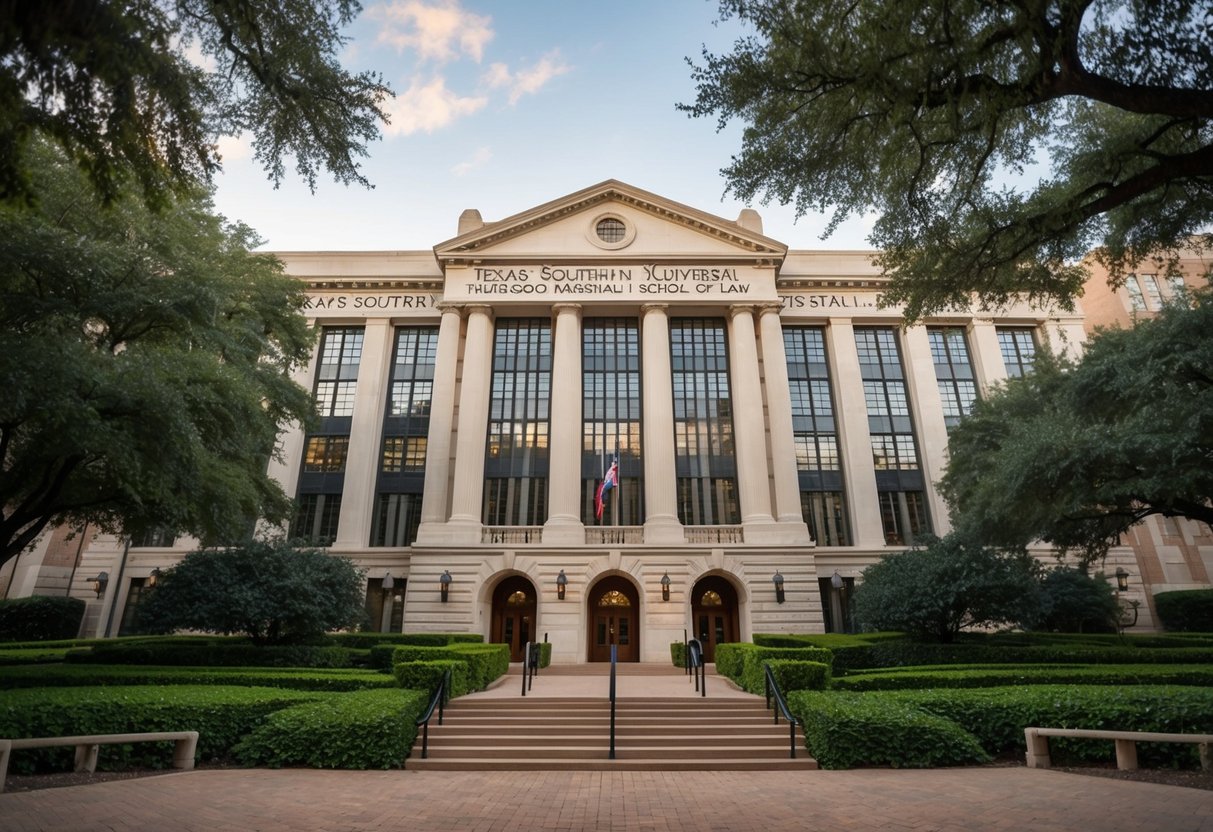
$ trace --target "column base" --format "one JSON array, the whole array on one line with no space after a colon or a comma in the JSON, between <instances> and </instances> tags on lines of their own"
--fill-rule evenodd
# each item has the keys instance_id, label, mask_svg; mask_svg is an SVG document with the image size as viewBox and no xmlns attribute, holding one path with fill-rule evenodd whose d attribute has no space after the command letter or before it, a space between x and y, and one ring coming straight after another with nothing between
<instances>
[{"instance_id":1,"label":"column base","mask_svg":"<svg viewBox=\"0 0 1213 832\"><path fill-rule=\"evenodd\" d=\"M542 544L569 545L585 545L585 527L578 519L571 517L557 517L550 519L544 524L542 532Z\"/></svg>"},{"instance_id":2,"label":"column base","mask_svg":"<svg viewBox=\"0 0 1213 832\"><path fill-rule=\"evenodd\" d=\"M686 544L685 530L682 524L674 517L661 517L648 520L644 526L644 544Z\"/></svg>"},{"instance_id":3,"label":"column base","mask_svg":"<svg viewBox=\"0 0 1213 832\"><path fill-rule=\"evenodd\" d=\"M457 520L453 519L445 523L423 523L419 525L416 541L416 545L473 545L482 543L482 524L477 521Z\"/></svg>"}]
</instances>

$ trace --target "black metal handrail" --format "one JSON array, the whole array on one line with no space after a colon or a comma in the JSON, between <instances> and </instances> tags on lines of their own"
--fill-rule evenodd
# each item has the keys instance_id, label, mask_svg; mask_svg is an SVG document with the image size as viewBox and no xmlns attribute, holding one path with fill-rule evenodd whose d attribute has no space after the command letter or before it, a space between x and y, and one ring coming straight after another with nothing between
<instances>
[{"instance_id":1,"label":"black metal handrail","mask_svg":"<svg viewBox=\"0 0 1213 832\"><path fill-rule=\"evenodd\" d=\"M533 685L533 679L538 673L541 656L541 648L538 643L528 642L524 647L522 673L522 696L526 696L527 692Z\"/></svg>"},{"instance_id":2,"label":"black metal handrail","mask_svg":"<svg viewBox=\"0 0 1213 832\"><path fill-rule=\"evenodd\" d=\"M616 702L617 698L616 689L617 646L612 644L610 648L611 665L610 670L609 692L610 706L610 730L608 759L616 759Z\"/></svg>"},{"instance_id":3,"label":"black metal handrail","mask_svg":"<svg viewBox=\"0 0 1213 832\"><path fill-rule=\"evenodd\" d=\"M695 679L695 690L701 693L701 697L706 697L706 663L701 642L697 639L691 639L687 642L686 653L688 666Z\"/></svg>"},{"instance_id":4,"label":"black metal handrail","mask_svg":"<svg viewBox=\"0 0 1213 832\"><path fill-rule=\"evenodd\" d=\"M789 725L790 747L790 755L791 759L796 759L796 741L795 732L796 726L800 724L800 720L791 713L781 690L769 665L764 663L765 688L766 696L766 707L771 708L773 697L777 707L773 711L774 724L778 724L779 716L781 712Z\"/></svg>"},{"instance_id":5,"label":"black metal handrail","mask_svg":"<svg viewBox=\"0 0 1213 832\"><path fill-rule=\"evenodd\" d=\"M452 670L448 667L442 677L438 686L432 695L427 710L416 721L416 725L422 729L422 759L428 758L428 728L435 709L438 708L438 724L442 725L445 705L449 698Z\"/></svg>"}]
</instances>

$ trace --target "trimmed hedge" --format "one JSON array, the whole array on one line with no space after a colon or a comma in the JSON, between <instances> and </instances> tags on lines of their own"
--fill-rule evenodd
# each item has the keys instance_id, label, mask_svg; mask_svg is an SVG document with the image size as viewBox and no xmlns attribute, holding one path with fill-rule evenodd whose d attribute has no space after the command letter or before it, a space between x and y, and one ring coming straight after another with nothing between
<instances>
[{"instance_id":1,"label":"trimmed hedge","mask_svg":"<svg viewBox=\"0 0 1213 832\"><path fill-rule=\"evenodd\" d=\"M864 668L957 664L1171 664L1213 664L1213 648L1202 647L1164 648L1069 646L1063 644L1018 646L987 643L932 644L896 641L876 643L861 647L840 647L833 650L835 672L840 676L853 669Z\"/></svg>"},{"instance_id":2,"label":"trimmed hedge","mask_svg":"<svg viewBox=\"0 0 1213 832\"><path fill-rule=\"evenodd\" d=\"M1102 685L1130 685L1153 684L1206 686L1213 687L1213 665L1119 665L1065 666L1046 665L1006 668L992 667L938 668L932 669L920 668L891 671L870 671L837 679L832 686L836 689L854 691L995 687L1017 685L1066 684Z\"/></svg>"},{"instance_id":3,"label":"trimmed hedge","mask_svg":"<svg viewBox=\"0 0 1213 832\"><path fill-rule=\"evenodd\" d=\"M1171 631L1213 633L1213 589L1199 589L1163 592L1154 595L1155 608L1158 616L1166 630Z\"/></svg>"},{"instance_id":4,"label":"trimmed hedge","mask_svg":"<svg viewBox=\"0 0 1213 832\"><path fill-rule=\"evenodd\" d=\"M468 633L384 633L356 632L330 634L327 638L334 645L358 649L369 649L380 645L401 646L444 646L456 643L483 643L483 635Z\"/></svg>"},{"instance_id":5,"label":"trimmed hedge","mask_svg":"<svg viewBox=\"0 0 1213 832\"><path fill-rule=\"evenodd\" d=\"M22 598L0 600L0 641L42 641L74 638L78 634L86 605L82 599L60 596L31 596Z\"/></svg>"},{"instance_id":6,"label":"trimmed hedge","mask_svg":"<svg viewBox=\"0 0 1213 832\"><path fill-rule=\"evenodd\" d=\"M780 659L773 659L766 663L770 666L773 675L782 692L786 694L798 690L823 690L829 687L831 676L830 665L820 662Z\"/></svg>"},{"instance_id":7,"label":"trimmed hedge","mask_svg":"<svg viewBox=\"0 0 1213 832\"><path fill-rule=\"evenodd\" d=\"M55 665L0 668L0 688L108 686L155 685L230 685L341 692L375 688L394 688L398 685L392 677L374 671L362 670L229 668L194 668L164 667Z\"/></svg>"},{"instance_id":8,"label":"trimmed hedge","mask_svg":"<svg viewBox=\"0 0 1213 832\"><path fill-rule=\"evenodd\" d=\"M63 662L70 648L50 648L42 650L28 648L13 650L0 648L0 666L12 666L40 664Z\"/></svg>"},{"instance_id":9,"label":"trimmed hedge","mask_svg":"<svg viewBox=\"0 0 1213 832\"><path fill-rule=\"evenodd\" d=\"M395 648L392 661L393 669L398 663L420 661L424 662L445 659L452 659L462 661L468 666L468 691L482 690L508 671L510 658L509 646L505 644L453 644L445 647L428 647L404 646Z\"/></svg>"},{"instance_id":10,"label":"trimmed hedge","mask_svg":"<svg viewBox=\"0 0 1213 832\"><path fill-rule=\"evenodd\" d=\"M674 642L670 644L672 662L675 667L686 668L686 644L683 642Z\"/></svg>"},{"instance_id":11,"label":"trimmed hedge","mask_svg":"<svg viewBox=\"0 0 1213 832\"><path fill-rule=\"evenodd\" d=\"M0 715L0 737L19 738L119 733L195 730L199 732L198 753L201 759L226 759L234 745L273 712L301 703L328 699L333 695L259 687L215 686L128 686L80 688L38 688L5 692ZM171 763L173 742L101 746L98 767L104 771L130 767L167 768ZM14 751L10 770L25 774L41 771L71 771L75 750L69 747Z\"/></svg>"},{"instance_id":12,"label":"trimmed hedge","mask_svg":"<svg viewBox=\"0 0 1213 832\"><path fill-rule=\"evenodd\" d=\"M300 765L322 768L361 769L385 769L401 767L411 748L416 734L416 720L428 702L428 695L421 690L368 690L328 697L323 701L300 705L272 713L264 723L234 747L233 752L243 764L274 767Z\"/></svg>"},{"instance_id":13,"label":"trimmed hedge","mask_svg":"<svg viewBox=\"0 0 1213 832\"><path fill-rule=\"evenodd\" d=\"M280 667L345 668L365 663L365 653L343 647L299 645L256 646L245 642L195 644L191 643L139 641L132 643L97 644L87 651L72 651L65 657L69 661L99 664L125 664L129 665L238 667L243 666Z\"/></svg>"},{"instance_id":14,"label":"trimmed hedge","mask_svg":"<svg viewBox=\"0 0 1213 832\"><path fill-rule=\"evenodd\" d=\"M916 768L976 764L990 761L990 757L975 737L951 720L924 712L908 704L855 694L797 691L788 695L789 707L803 722L807 747L823 768L840 769L861 766L891 766L897 768Z\"/></svg>"},{"instance_id":15,"label":"trimmed hedge","mask_svg":"<svg viewBox=\"0 0 1213 832\"><path fill-rule=\"evenodd\" d=\"M863 697L882 706L906 705L955 722L976 736L985 750L994 754L1025 749L1024 728L1030 726L1078 728L1176 733L1213 733L1213 688L1151 685L1120 686L1037 685L967 690L899 691L831 695ZM1060 760L1107 762L1114 759L1114 744L1110 741L1079 740L1050 738L1051 755ZM1146 766L1198 765L1197 746L1137 743L1139 759Z\"/></svg>"},{"instance_id":16,"label":"trimmed hedge","mask_svg":"<svg viewBox=\"0 0 1213 832\"><path fill-rule=\"evenodd\" d=\"M447 669L452 670L451 687L447 698L454 698L469 693L468 663L457 659L436 659L427 661L405 661L397 663L393 669L395 680L400 687L425 692L427 696L431 696L438 686Z\"/></svg>"},{"instance_id":17,"label":"trimmed hedge","mask_svg":"<svg viewBox=\"0 0 1213 832\"><path fill-rule=\"evenodd\" d=\"M715 661L717 672L730 678L747 691L761 695L764 689L763 663L778 659L784 659L823 663L832 666L831 650L815 647L767 647L746 643L728 643L718 645L715 652Z\"/></svg>"}]
</instances>

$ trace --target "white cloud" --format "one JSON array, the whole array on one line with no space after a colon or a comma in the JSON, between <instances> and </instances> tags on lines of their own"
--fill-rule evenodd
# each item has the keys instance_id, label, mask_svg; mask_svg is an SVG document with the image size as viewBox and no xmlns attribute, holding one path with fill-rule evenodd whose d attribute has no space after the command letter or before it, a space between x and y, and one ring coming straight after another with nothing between
<instances>
[{"instance_id":1,"label":"white cloud","mask_svg":"<svg viewBox=\"0 0 1213 832\"><path fill-rule=\"evenodd\" d=\"M385 107L391 119L391 124L384 129L388 135L409 135L419 131L432 132L446 126L458 118L472 114L483 108L487 103L487 97L462 97L447 88L444 78L435 76L426 84L414 78L406 91L386 103Z\"/></svg>"},{"instance_id":2,"label":"white cloud","mask_svg":"<svg viewBox=\"0 0 1213 832\"><path fill-rule=\"evenodd\" d=\"M457 176L462 176L474 169L482 166L488 162L493 156L491 149L488 147L481 147L475 152L471 158L456 165L450 170Z\"/></svg>"},{"instance_id":3,"label":"white cloud","mask_svg":"<svg viewBox=\"0 0 1213 832\"><path fill-rule=\"evenodd\" d=\"M482 81L491 88L508 88L510 105L516 104L522 96L536 93L554 78L569 72L572 67L561 60L558 50L554 50L540 59L537 63L530 67L511 72L505 63L493 63L482 77Z\"/></svg>"},{"instance_id":4,"label":"white cloud","mask_svg":"<svg viewBox=\"0 0 1213 832\"><path fill-rule=\"evenodd\" d=\"M414 49L421 59L442 62L451 60L462 54L470 57L477 62L481 60L485 46L494 36L491 17L478 15L461 9L458 0L438 0L428 3L421 0L396 0L369 7L367 17L383 24L376 41L394 46L399 51Z\"/></svg>"}]
</instances>

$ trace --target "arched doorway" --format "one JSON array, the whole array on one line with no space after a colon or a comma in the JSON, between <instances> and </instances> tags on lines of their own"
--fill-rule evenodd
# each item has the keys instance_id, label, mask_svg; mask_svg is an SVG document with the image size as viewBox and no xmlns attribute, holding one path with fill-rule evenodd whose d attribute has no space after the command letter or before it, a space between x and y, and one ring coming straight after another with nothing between
<instances>
[{"instance_id":1,"label":"arched doorway","mask_svg":"<svg viewBox=\"0 0 1213 832\"><path fill-rule=\"evenodd\" d=\"M505 579L494 589L492 605L492 623L491 642L504 643L510 646L511 661L522 661L524 648L527 642L534 639L536 616L537 595L533 585L526 577L515 575Z\"/></svg>"},{"instance_id":2,"label":"arched doorway","mask_svg":"<svg viewBox=\"0 0 1213 832\"><path fill-rule=\"evenodd\" d=\"M610 649L612 644L617 647L617 660L623 662L639 662L639 603L637 589L630 581L620 576L608 576L596 583L588 594L589 647L588 661L610 661Z\"/></svg>"},{"instance_id":3,"label":"arched doorway","mask_svg":"<svg viewBox=\"0 0 1213 832\"><path fill-rule=\"evenodd\" d=\"M715 649L718 644L739 641L738 616L738 602L736 590L726 578L718 575L701 578L695 585L692 594L692 617L695 635L702 643L706 661L715 662Z\"/></svg>"}]
</instances>

